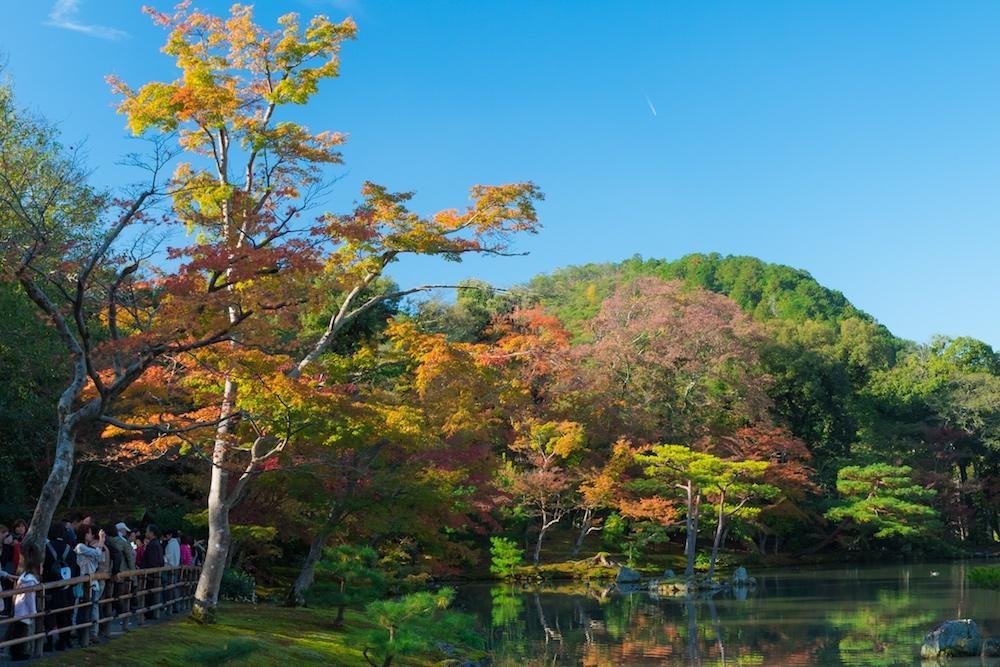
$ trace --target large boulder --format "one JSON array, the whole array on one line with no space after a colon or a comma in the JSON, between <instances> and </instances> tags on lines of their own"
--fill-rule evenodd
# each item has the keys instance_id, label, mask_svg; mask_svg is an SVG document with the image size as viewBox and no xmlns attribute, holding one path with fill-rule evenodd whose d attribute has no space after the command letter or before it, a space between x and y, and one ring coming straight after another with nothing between
<instances>
[{"instance_id":1,"label":"large boulder","mask_svg":"<svg viewBox=\"0 0 1000 667\"><path fill-rule=\"evenodd\" d=\"M920 652L921 658L954 657L970 657L979 656L982 648L983 638L975 622L971 619L947 620L926 635Z\"/></svg>"},{"instance_id":2,"label":"large boulder","mask_svg":"<svg viewBox=\"0 0 1000 667\"><path fill-rule=\"evenodd\" d=\"M732 583L735 585L745 585L749 584L750 578L745 567L741 566L736 568L732 576Z\"/></svg>"},{"instance_id":3,"label":"large boulder","mask_svg":"<svg viewBox=\"0 0 1000 667\"><path fill-rule=\"evenodd\" d=\"M628 567L622 566L619 570L616 579L616 583L621 584L636 584L641 582L641 574L637 571Z\"/></svg>"}]
</instances>

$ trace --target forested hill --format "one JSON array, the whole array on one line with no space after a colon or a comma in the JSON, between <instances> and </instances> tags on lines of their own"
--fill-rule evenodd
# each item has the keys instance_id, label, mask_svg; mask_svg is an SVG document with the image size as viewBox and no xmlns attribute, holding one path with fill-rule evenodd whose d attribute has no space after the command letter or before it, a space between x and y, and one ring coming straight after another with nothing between
<instances>
[{"instance_id":1,"label":"forested hill","mask_svg":"<svg viewBox=\"0 0 1000 667\"><path fill-rule=\"evenodd\" d=\"M759 351L768 382L772 418L808 443L821 468L829 461L844 459L861 438L875 438L883 442L888 436L866 391L873 374L890 371L914 344L899 339L870 315L856 308L842 293L821 285L806 271L745 256L725 256L715 253L688 255L676 260L644 259L638 255L618 263L576 265L532 278L526 285L526 301L538 303L558 317L581 342L592 334L588 327L606 299L620 286L642 277L681 281L692 288L701 288L727 296L760 323L766 333ZM833 464L824 473L832 476Z\"/></svg>"},{"instance_id":2,"label":"forested hill","mask_svg":"<svg viewBox=\"0 0 1000 667\"><path fill-rule=\"evenodd\" d=\"M543 305L572 328L596 314L600 304L618 284L643 276L652 276L667 280L680 280L692 287L699 287L727 296L759 321L788 320L799 323L809 320L833 324L852 318L874 323L873 317L855 307L841 292L821 285L806 271L779 264L767 263L755 257L694 253L672 261L661 259L645 259L638 255L619 263L589 264L568 267L534 277L527 286ZM887 338L893 337L881 326Z\"/></svg>"},{"instance_id":3,"label":"forested hill","mask_svg":"<svg viewBox=\"0 0 1000 667\"><path fill-rule=\"evenodd\" d=\"M691 254L673 261L635 257L616 263L572 266L529 280L519 301L539 305L559 319L585 349L607 344L609 320L602 312L624 298L648 299L653 309L678 307L668 301L655 301L656 286L646 281L637 293L624 288L636 280L653 278L682 282L692 289L691 302L707 299L694 293L698 288L726 296L760 324L754 349L759 355L758 381L767 389L770 421L805 442L824 503L835 497L838 473L846 466L890 462L914 467L923 484L934 485L938 493L938 509L948 527L961 539L1000 534L1000 515L986 507L997 505L1000 441L1000 356L988 344L969 337L940 337L922 345L898 338L872 316L855 307L842 293L821 285L806 271L743 256ZM669 327L671 340L680 348L704 334L704 324L683 327L683 319L660 318ZM659 364L654 354L647 363Z\"/></svg>"}]
</instances>

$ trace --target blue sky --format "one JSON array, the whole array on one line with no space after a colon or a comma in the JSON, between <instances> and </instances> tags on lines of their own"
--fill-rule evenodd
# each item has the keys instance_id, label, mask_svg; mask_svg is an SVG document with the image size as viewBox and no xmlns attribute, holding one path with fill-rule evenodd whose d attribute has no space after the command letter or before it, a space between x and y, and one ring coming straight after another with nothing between
<instances>
[{"instance_id":1,"label":"blue sky","mask_svg":"<svg viewBox=\"0 0 1000 667\"><path fill-rule=\"evenodd\" d=\"M331 209L348 209L360 180L372 179L399 190L418 190L417 205L426 212L464 203L469 184L532 179L545 190L542 234L519 243L526 257L467 261L460 265L411 260L393 270L402 285L477 276L504 286L561 266L592 261L615 261L633 255L674 258L693 251L745 254L806 269L903 336L921 341L936 333L976 336L1000 347L1000 314L995 297L1000 280L1000 4L993 2L620 2L378 2L371 0L273 0L258 3L258 17L267 23L285 11L355 17L360 37L344 49L341 79L328 83L312 106L297 115L311 127L348 132L345 175L334 191ZM138 10L142 3L121 0L7 2L0 28L0 46L22 102L60 124L69 143L85 138L97 182L115 186L126 176L113 162L137 146L129 140L102 77L113 72L131 83L174 78L172 62L158 51L163 35ZM202 1L198 6L222 13L230 2Z\"/></svg>"}]
</instances>

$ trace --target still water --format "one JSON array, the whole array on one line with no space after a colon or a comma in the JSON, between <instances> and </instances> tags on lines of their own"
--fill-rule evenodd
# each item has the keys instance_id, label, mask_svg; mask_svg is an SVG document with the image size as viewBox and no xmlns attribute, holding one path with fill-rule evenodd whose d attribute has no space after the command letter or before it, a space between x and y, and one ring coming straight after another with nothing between
<instances>
[{"instance_id":1,"label":"still water","mask_svg":"<svg viewBox=\"0 0 1000 667\"><path fill-rule=\"evenodd\" d=\"M655 599L646 593L619 594L583 584L522 589L505 586L467 586L459 590L456 606L478 615L484 627L491 628L489 644L496 665L583 665L587 666L674 665L920 665L918 653L923 635L941 619L974 618L986 637L1000 637L1000 592L968 587L965 577L968 563L934 563L881 566L849 566L750 572L758 578L758 585L742 599L726 593L710 599ZM1000 665L1000 660L973 664Z\"/></svg>"}]
</instances>

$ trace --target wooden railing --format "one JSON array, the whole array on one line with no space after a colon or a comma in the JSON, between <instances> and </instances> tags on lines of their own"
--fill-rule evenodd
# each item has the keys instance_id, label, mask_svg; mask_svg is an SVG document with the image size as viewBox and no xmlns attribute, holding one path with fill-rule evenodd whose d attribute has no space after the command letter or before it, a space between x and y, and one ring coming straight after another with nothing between
<instances>
[{"instance_id":1,"label":"wooden railing","mask_svg":"<svg viewBox=\"0 0 1000 667\"><path fill-rule=\"evenodd\" d=\"M126 632L132 624L137 625L172 614L181 613L191 609L200 567L181 566L123 571L117 574L101 573L0 592L6 610L0 618L0 662L4 662L13 650L27 657L42 656L46 638L55 642L75 636L84 647L89 644L92 631L105 638L110 636L113 624L120 623L122 632ZM69 594L72 604L55 608L47 608L46 593L74 587L80 584L84 596L78 600ZM35 593L37 613L27 616L11 617L15 596L22 593ZM101 581L105 583L100 598L91 601L92 583ZM10 638L14 624L23 624L27 629L20 637ZM67 614L73 621L61 627L53 627L60 619L64 621ZM94 620L94 604L99 612Z\"/></svg>"}]
</instances>

